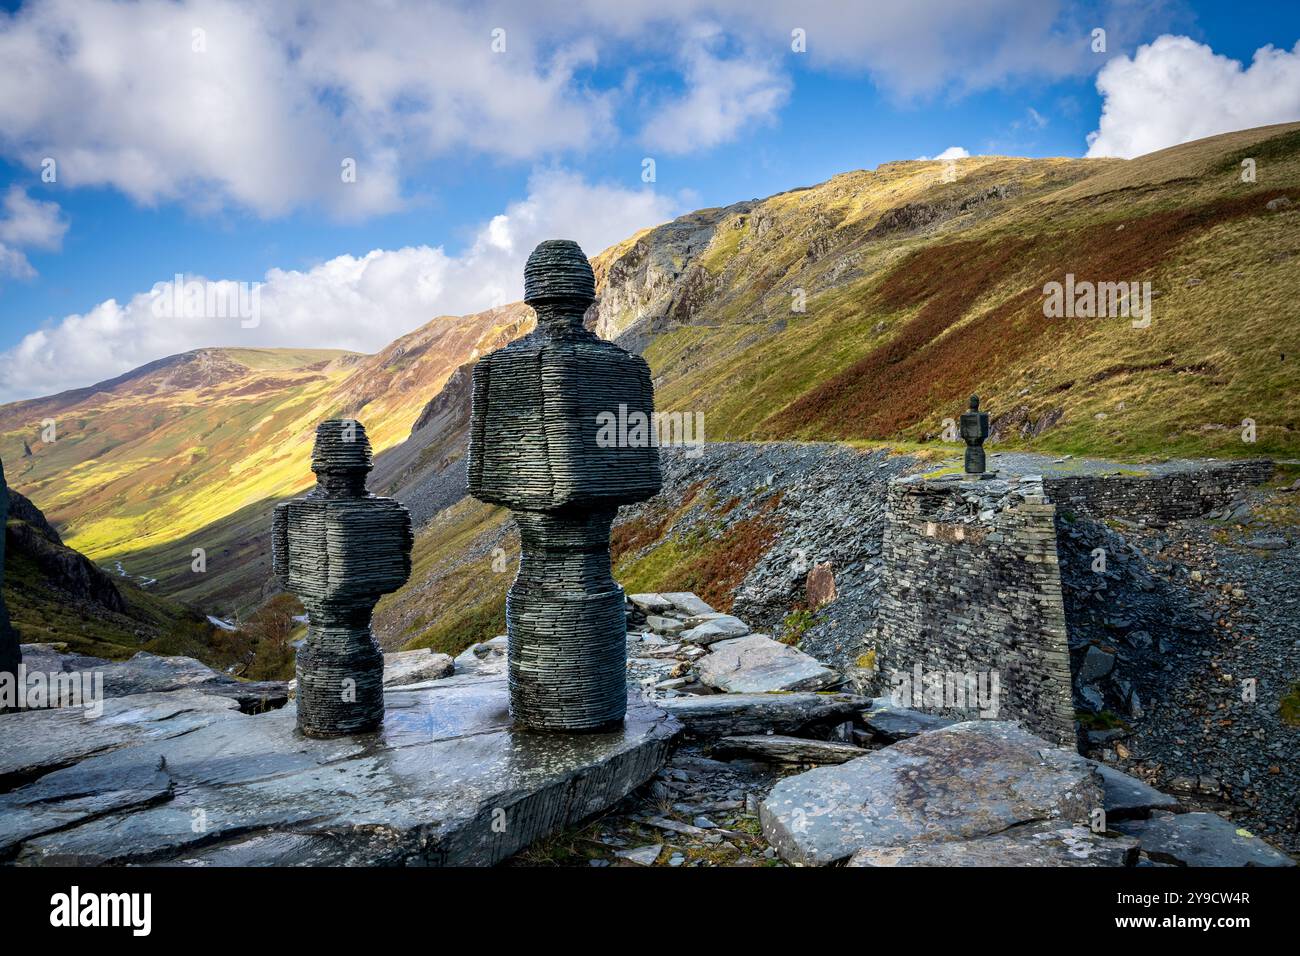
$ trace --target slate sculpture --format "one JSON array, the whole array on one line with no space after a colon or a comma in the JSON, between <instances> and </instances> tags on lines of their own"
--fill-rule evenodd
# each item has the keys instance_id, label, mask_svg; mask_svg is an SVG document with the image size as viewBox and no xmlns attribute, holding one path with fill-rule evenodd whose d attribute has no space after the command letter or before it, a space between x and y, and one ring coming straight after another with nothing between
<instances>
[{"instance_id":1,"label":"slate sculpture","mask_svg":"<svg viewBox=\"0 0 1300 956\"><path fill-rule=\"evenodd\" d=\"M327 420L318 425L311 466L318 483L311 493L276 506L273 519L273 568L282 585L301 599L309 618L308 636L297 656L297 717L299 730L308 737L331 737L374 730L383 720L383 655L370 629L372 610L381 596L398 588L410 577L413 536L409 512L395 500L371 495L365 485L373 465L371 448L363 426L352 420Z\"/></svg>"},{"instance_id":2,"label":"slate sculpture","mask_svg":"<svg viewBox=\"0 0 1300 956\"><path fill-rule=\"evenodd\" d=\"M964 467L965 473L971 475L983 475L986 470L986 455L982 446L989 433L989 417L987 413L979 411L980 400L977 395L971 395L969 402L969 410L960 416L960 434L966 444Z\"/></svg>"},{"instance_id":3,"label":"slate sculpture","mask_svg":"<svg viewBox=\"0 0 1300 956\"><path fill-rule=\"evenodd\" d=\"M618 725L626 710L626 617L624 592L611 575L610 531L618 506L654 497L662 485L658 446L648 428L621 430L617 442L601 438L601 422L612 416L643 423L654 422L653 389L645 360L601 339L584 327L583 316L595 297L595 277L585 254L574 241L548 240L531 253L524 270L525 300L537 313L536 331L484 357L474 368L467 490L477 499L511 508L521 536L521 566L507 596L508 664L511 711L516 724L542 730L593 731Z\"/></svg>"}]
</instances>

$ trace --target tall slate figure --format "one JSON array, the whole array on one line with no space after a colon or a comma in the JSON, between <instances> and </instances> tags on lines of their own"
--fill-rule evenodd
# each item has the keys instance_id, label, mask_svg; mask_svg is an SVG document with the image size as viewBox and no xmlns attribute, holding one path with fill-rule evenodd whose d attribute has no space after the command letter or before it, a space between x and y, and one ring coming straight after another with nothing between
<instances>
[{"instance_id":1,"label":"tall slate figure","mask_svg":"<svg viewBox=\"0 0 1300 956\"><path fill-rule=\"evenodd\" d=\"M329 737L374 730L383 721L383 656L370 630L371 613L381 595L398 589L410 576L413 539L409 512L394 500L371 495L365 485L372 466L371 446L360 422L329 420L318 425L311 466L318 483L311 493L276 506L273 519L273 568L283 587L300 597L310 621L306 642L297 654L297 710L299 731L310 737Z\"/></svg>"},{"instance_id":2,"label":"tall slate figure","mask_svg":"<svg viewBox=\"0 0 1300 956\"><path fill-rule=\"evenodd\" d=\"M522 552L519 571L507 595L511 713L518 724L537 729L586 732L619 724L627 710L625 594L611 576L609 530L619 505L648 499L658 492L662 483L657 444L598 441L598 415L653 417L653 390L646 361L594 335L583 326L583 314L595 298L594 274L582 249L570 240L548 240L532 251L524 270L525 302L537 312L537 330L482 359L474 369L468 471L468 493L481 500L510 507L520 530Z\"/></svg>"}]
</instances>

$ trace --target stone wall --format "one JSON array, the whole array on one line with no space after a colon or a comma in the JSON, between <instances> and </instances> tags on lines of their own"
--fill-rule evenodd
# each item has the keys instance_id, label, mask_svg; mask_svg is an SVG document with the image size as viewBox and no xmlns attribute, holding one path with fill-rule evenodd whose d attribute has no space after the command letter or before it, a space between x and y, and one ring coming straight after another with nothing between
<instances>
[{"instance_id":1,"label":"stone wall","mask_svg":"<svg viewBox=\"0 0 1300 956\"><path fill-rule=\"evenodd\" d=\"M1171 472L1147 476L1095 475L1046 478L1043 483L1047 496L1063 511L1079 512L1096 517L1119 517L1131 520L1176 520L1196 517L1226 504L1245 487L1265 482L1272 476L1274 465L1271 460L1262 459L1214 464L1201 469Z\"/></svg>"},{"instance_id":2,"label":"stone wall","mask_svg":"<svg viewBox=\"0 0 1300 956\"><path fill-rule=\"evenodd\" d=\"M946 678L953 692L958 681L997 680L996 712L977 715L1021 722L1030 730L1052 741L1074 746L1075 734L1070 665L1055 534L1055 506L1045 499L1040 479L966 481L954 478L927 481L914 477L891 482L886 502L880 611L868 645L874 645L876 671L865 688L880 695L900 691L911 697L897 702L926 711L975 717L975 707L952 706L954 697L938 698L937 681Z\"/></svg>"}]
</instances>

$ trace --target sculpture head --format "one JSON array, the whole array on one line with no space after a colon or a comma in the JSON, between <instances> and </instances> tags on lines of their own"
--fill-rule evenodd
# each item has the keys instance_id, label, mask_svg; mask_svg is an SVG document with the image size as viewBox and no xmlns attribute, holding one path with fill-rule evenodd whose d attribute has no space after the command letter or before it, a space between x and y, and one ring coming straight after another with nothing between
<instances>
[{"instance_id":1,"label":"sculpture head","mask_svg":"<svg viewBox=\"0 0 1300 956\"><path fill-rule=\"evenodd\" d=\"M317 427L311 465L312 471L317 475L318 487L331 494L345 493L365 494L366 477L373 467L372 450L363 425L356 420L332 419L321 422Z\"/></svg>"},{"instance_id":2,"label":"sculpture head","mask_svg":"<svg viewBox=\"0 0 1300 956\"><path fill-rule=\"evenodd\" d=\"M540 243L529 256L524 269L524 302L536 310L540 325L554 324L571 325L579 323L588 306L595 300L595 282L593 270L585 254L576 242L569 240L547 240Z\"/></svg>"},{"instance_id":3,"label":"sculpture head","mask_svg":"<svg viewBox=\"0 0 1300 956\"><path fill-rule=\"evenodd\" d=\"M979 410L980 400L979 395L972 395L969 400L969 411L975 412Z\"/></svg>"}]
</instances>

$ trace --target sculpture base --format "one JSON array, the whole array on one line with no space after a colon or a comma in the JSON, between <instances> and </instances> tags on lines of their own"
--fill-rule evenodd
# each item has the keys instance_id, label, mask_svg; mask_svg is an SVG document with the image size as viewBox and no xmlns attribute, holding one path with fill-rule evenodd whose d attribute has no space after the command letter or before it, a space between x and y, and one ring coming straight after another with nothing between
<instances>
[{"instance_id":1,"label":"sculpture base","mask_svg":"<svg viewBox=\"0 0 1300 956\"><path fill-rule=\"evenodd\" d=\"M984 448L977 446L968 446L965 451L964 468L967 477L977 476L985 472L986 466L986 458Z\"/></svg>"},{"instance_id":2,"label":"sculpture base","mask_svg":"<svg viewBox=\"0 0 1300 956\"><path fill-rule=\"evenodd\" d=\"M384 718L383 676L384 666L383 655L369 629L310 627L306 642L297 654L297 727L303 735L315 738L327 738L371 731L380 726Z\"/></svg>"},{"instance_id":3,"label":"sculpture base","mask_svg":"<svg viewBox=\"0 0 1300 956\"><path fill-rule=\"evenodd\" d=\"M623 720L626 709L626 603L623 590L613 581L610 571L609 530L616 509L604 508L585 513L515 512L522 543L520 571L507 596L508 657L511 712L516 724L533 729L573 732L609 730Z\"/></svg>"}]
</instances>

